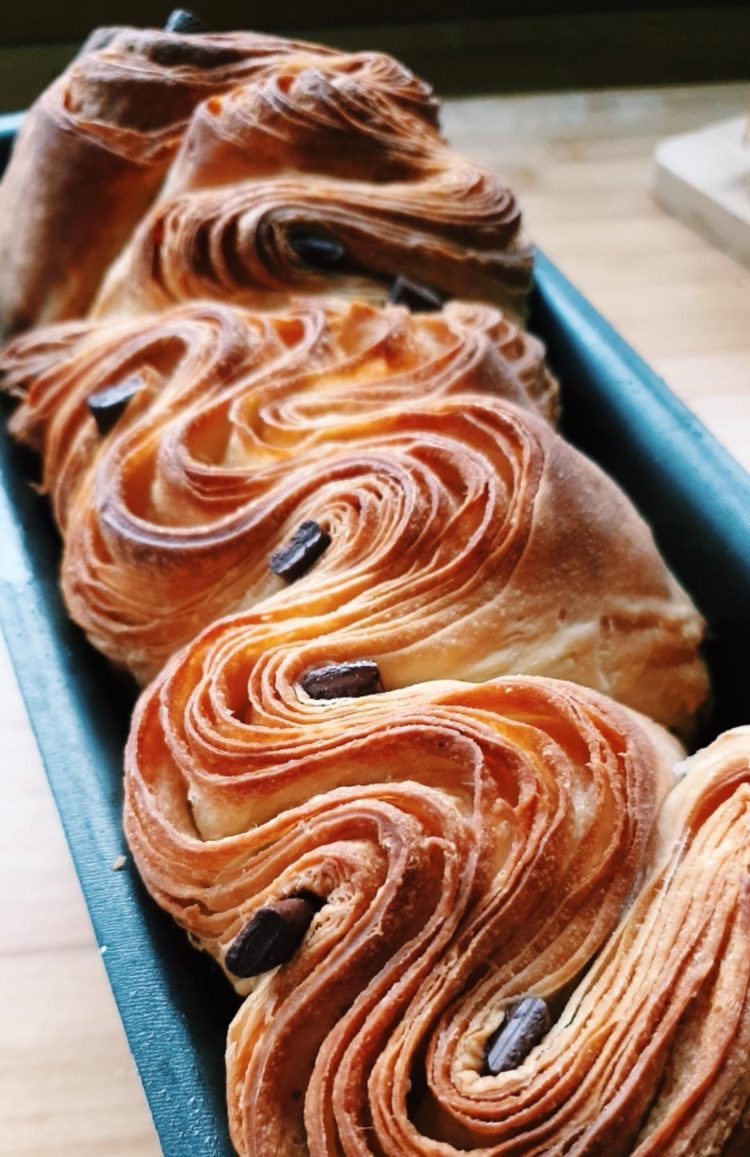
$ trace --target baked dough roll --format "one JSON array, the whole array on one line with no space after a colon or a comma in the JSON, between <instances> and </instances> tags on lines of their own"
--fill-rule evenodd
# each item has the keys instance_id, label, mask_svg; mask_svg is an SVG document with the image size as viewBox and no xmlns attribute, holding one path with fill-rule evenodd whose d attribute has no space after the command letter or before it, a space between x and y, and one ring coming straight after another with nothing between
<instances>
[{"instance_id":1,"label":"baked dough roll","mask_svg":"<svg viewBox=\"0 0 750 1157\"><path fill-rule=\"evenodd\" d=\"M456 1150L529 1157L563 1153L584 1157L714 1157L730 1139L744 1136L743 1116L750 1094L750 952L750 897L748 886L750 819L750 728L724 735L683 765L684 777L662 805L650 852L651 874L629 912L570 999L560 1008L553 1028L519 1065L497 1075L487 1075L476 1062L499 1014L487 1014L480 985L476 994L458 994L454 1005L434 1023L428 1048L420 1136L405 1119L404 1052L413 1049L407 1028L417 1008L404 1015L398 1040L391 1039L372 1070L370 1085L374 1131L385 1153L432 1154L430 1136L448 1138L447 1157ZM504 994L511 1000L526 988L545 996L546 982L538 988L532 977L510 977Z\"/></svg>"},{"instance_id":2,"label":"baked dough roll","mask_svg":"<svg viewBox=\"0 0 750 1157\"><path fill-rule=\"evenodd\" d=\"M374 53L309 60L298 54L280 62L275 70L204 102L195 112L159 201L107 276L94 307L94 315L148 311L191 298L212 297L252 307L275 307L291 292L330 293L384 302L396 277L403 275L445 295L492 301L518 316L523 314L531 276L531 249L522 234L520 209L512 193L495 177L478 171L452 155L435 127L435 107L430 92L397 62Z\"/></svg>"},{"instance_id":3,"label":"baked dough roll","mask_svg":"<svg viewBox=\"0 0 750 1157\"><path fill-rule=\"evenodd\" d=\"M371 409L468 390L493 393L521 405L532 405L552 424L558 417L558 383L546 368L543 345L492 306L453 301L437 313L412 314L402 307L375 308L363 303L299 299L284 313L258 315L210 301L182 307L142 321L70 321L17 337L0 352L0 387L20 403L8 426L16 439L44 456L44 482L62 530L78 489L71 479L86 472L107 443L104 431L97 431L88 402L91 396L129 378L143 383L151 376L154 387L148 396L139 390L138 402L119 413L112 426L116 433L125 429L146 401L150 416L162 411L160 422L173 420L178 412L204 408L210 399L254 396L256 406L283 400L286 417L295 422L294 403L314 394L320 405Z\"/></svg>"},{"instance_id":4,"label":"baked dough roll","mask_svg":"<svg viewBox=\"0 0 750 1157\"><path fill-rule=\"evenodd\" d=\"M92 311L93 315L134 314L164 309L181 301L209 297L253 308L280 308L292 293L332 295L384 303L396 278L403 275L444 295L495 303L515 317L523 316L531 283L532 251L522 235L520 210L514 195L495 177L459 161L422 180L388 183L291 174L180 194L159 203L139 225L129 246L107 275Z\"/></svg>"},{"instance_id":5,"label":"baked dough roll","mask_svg":"<svg viewBox=\"0 0 750 1157\"><path fill-rule=\"evenodd\" d=\"M315 701L300 688L306 658L293 650L264 677L240 667L227 649L204 638L176 657L143 696L136 712L126 757L125 829L135 861L152 895L224 969L244 1001L229 1031L227 1058L231 1134L242 1155L454 1153L452 1131L433 1110L467 1087L487 1115L528 1084L537 1059L503 1078L481 1078L483 1044L511 999L523 993L551 1000L573 982L613 932L643 873L656 808L670 782L678 746L658 729L592 691L551 680L514 678L476 686L442 681L360 698ZM432 1092L426 1079L446 1051L459 1056L451 1079ZM457 1144L494 1153L493 1135L480 1124ZM291 934L266 969L274 914ZM308 905L307 932L289 928L289 918ZM534 1122L520 1113L516 1132Z\"/></svg>"},{"instance_id":6,"label":"baked dough roll","mask_svg":"<svg viewBox=\"0 0 750 1157\"><path fill-rule=\"evenodd\" d=\"M519 382L497 348L503 320L484 308L454 306L434 317L353 306L325 314L310 305L295 314L248 317L217 305L204 305L139 324L122 323L92 331L92 342L36 380L15 420L15 432L38 444L44 424L45 479L66 541L61 577L68 608L98 648L146 681L179 648L216 617L237 613L223 628L234 645L259 658L304 644L316 653L377 660L391 688L446 675L475 681L518 671L569 678L599 688L676 729L685 731L706 694L706 674L697 653L702 620L662 563L647 527L615 484L553 432L541 418L498 397L524 399ZM136 392L108 435L102 437L88 411L93 391L134 379ZM34 356L34 335L11 347Z\"/></svg>"},{"instance_id":7,"label":"baked dough roll","mask_svg":"<svg viewBox=\"0 0 750 1157\"><path fill-rule=\"evenodd\" d=\"M208 591L228 562L219 540L247 536L256 515L242 531L243 511L261 513L263 491L278 484L289 460L306 442L317 459L328 436L357 418L463 391L487 392L537 406L551 418L556 408L556 384L545 369L542 346L493 309L451 302L440 315L410 314L402 308L379 310L363 305L300 303L295 311L281 315L249 315L215 303L192 306L139 323L67 323L22 336L8 346L0 362L4 388L23 400L10 424L15 437L43 453L43 482L68 545L63 562L64 582L74 615L82 614L92 638L117 662L126 662L145 678L216 614L284 585L267 570L267 557L283 532L278 513L266 510L266 552L252 560L238 539L235 560L248 574L245 591L204 602ZM101 510L94 514L90 496L96 491L108 506L121 487L132 490L125 477L155 439L162 443L153 497L153 532L165 531L162 549L177 531L204 523L204 561L213 576L189 577L193 564L164 571L171 605L157 626L151 605L135 615L138 601L127 594L127 574L137 576L143 561L140 529L130 546L112 555L102 536ZM99 432L88 403L91 397L129 380L139 388L107 436ZM102 455L117 445L125 451L113 476L105 481ZM168 462L170 445L192 460L180 482ZM260 589L248 597L253 569Z\"/></svg>"},{"instance_id":8,"label":"baked dough roll","mask_svg":"<svg viewBox=\"0 0 750 1157\"><path fill-rule=\"evenodd\" d=\"M181 645L219 615L237 614L225 627L233 642L258 658L309 639L310 659L326 653L376 660L392 687L448 675L475 681L517 671L571 678L602 690L681 732L688 732L707 691L706 673L698 654L703 622L660 559L649 530L614 484L531 413L482 395L459 393L444 400L383 407L356 406L348 389L345 398L326 396L257 408L257 397L203 407L155 432L149 419L110 444L87 477L67 523L62 578L67 605L97 646L145 680ZM304 530L313 530L324 550L309 563L303 547L302 575L284 576L274 564L294 554Z\"/></svg>"},{"instance_id":9,"label":"baked dough roll","mask_svg":"<svg viewBox=\"0 0 750 1157\"><path fill-rule=\"evenodd\" d=\"M437 129L437 106L430 90L392 57L370 52L321 58L312 62L301 55L287 57L276 69L254 81L207 100L195 110L161 197L173 196L190 189L219 186L289 172L311 172L378 182L412 179L447 166L451 155Z\"/></svg>"},{"instance_id":10,"label":"baked dough roll","mask_svg":"<svg viewBox=\"0 0 750 1157\"><path fill-rule=\"evenodd\" d=\"M0 333L9 334L33 325L84 314L108 266L117 255L161 185L194 108L201 101L278 65L281 58L302 53L308 60L329 55L331 51L278 38L247 33L182 35L159 30L102 29L59 79L42 94L26 117L0 190Z\"/></svg>"}]
</instances>

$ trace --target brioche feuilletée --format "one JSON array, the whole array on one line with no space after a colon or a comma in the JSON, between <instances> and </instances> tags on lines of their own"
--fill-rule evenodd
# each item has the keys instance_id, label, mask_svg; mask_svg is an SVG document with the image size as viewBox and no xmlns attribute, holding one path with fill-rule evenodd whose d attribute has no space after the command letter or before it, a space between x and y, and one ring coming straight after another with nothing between
<instances>
[{"instance_id":1,"label":"brioche feuillet\u00e9e","mask_svg":"<svg viewBox=\"0 0 750 1157\"><path fill-rule=\"evenodd\" d=\"M661 560L648 528L616 486L554 431L558 393L538 342L521 329L532 264L517 201L501 181L454 156L440 135L432 91L396 62L377 53L345 54L270 37L110 29L95 38L31 112L0 193L0 304L7 332L28 328L0 356L4 388L20 400L11 430L42 454L43 480L63 536L62 586L68 607L94 644L145 684L127 748L125 830L151 894L223 968L244 1000L228 1038L228 1091L232 1137L240 1154L572 1153L704 1156L741 1143L747 1097L745 973L731 969L747 943L741 890L747 751L728 778L722 753L743 750L743 735L722 739L721 759L673 788L679 745L646 716L687 737L708 692L700 616ZM717 1024L715 999L736 1014Z\"/></svg>"},{"instance_id":2,"label":"brioche feuillet\u00e9e","mask_svg":"<svg viewBox=\"0 0 750 1157\"><path fill-rule=\"evenodd\" d=\"M124 250L99 293L97 312L141 311L190 298L212 296L256 306L272 303L289 289L383 299L394 276L408 264L413 275L447 293L489 299L522 314L530 283L531 249L523 237L518 202L497 178L470 167L447 148L436 127L436 103L429 88L391 58L377 53L347 54L277 38L245 34L191 35L121 28L92 42L29 111L0 189L0 331L8 335L36 324L80 316L88 310L113 260ZM224 188L219 200L211 192L215 184Z\"/></svg>"},{"instance_id":3,"label":"brioche feuillet\u00e9e","mask_svg":"<svg viewBox=\"0 0 750 1157\"><path fill-rule=\"evenodd\" d=\"M97 646L144 681L212 620L235 613L233 627L260 656L309 639L321 653L348 653L380 663L388 688L444 676L480 680L519 671L568 678L597 688L685 734L707 693L707 680L698 652L703 622L663 564L646 525L617 487L536 415L531 393L549 414L551 386L535 346L495 311L451 304L441 314L409 315L404 309L305 304L288 313L252 315L220 305L188 307L148 319L39 330L12 343L5 355L6 384L24 397L13 421L14 432L44 450L44 478L65 540L62 573L66 604ZM129 391L110 430L93 403L124 386ZM286 573L283 559L295 555L294 573Z\"/></svg>"},{"instance_id":4,"label":"brioche feuillet\u00e9e","mask_svg":"<svg viewBox=\"0 0 750 1157\"><path fill-rule=\"evenodd\" d=\"M168 31L105 27L93 35L64 73L44 92L27 113L0 189L0 332L10 334L36 324L79 316L88 309L102 276L161 187L195 107L205 99L231 89L286 56L300 52L323 56L327 50L251 33L182 35Z\"/></svg>"},{"instance_id":5,"label":"brioche feuillet\u00e9e","mask_svg":"<svg viewBox=\"0 0 750 1157\"><path fill-rule=\"evenodd\" d=\"M443 681L359 698L323 700L298 690L299 662L293 654L259 674L244 655L225 647L217 627L172 661L140 700L127 754L125 824L135 861L154 897L224 969L244 1000L229 1030L227 1058L231 1134L239 1154L391 1155L481 1154L670 1157L740 1153L749 1095L750 987L748 872L750 825L750 731L726 735L683 767L684 777L665 798L676 754L664 732L593 692L564 682L519 677L472 686Z\"/></svg>"}]
</instances>

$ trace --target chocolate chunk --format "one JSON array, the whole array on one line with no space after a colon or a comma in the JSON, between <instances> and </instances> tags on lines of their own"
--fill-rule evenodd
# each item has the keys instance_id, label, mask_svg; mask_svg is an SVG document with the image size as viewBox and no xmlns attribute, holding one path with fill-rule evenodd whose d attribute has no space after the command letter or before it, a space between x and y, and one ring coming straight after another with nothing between
<instances>
[{"instance_id":1,"label":"chocolate chunk","mask_svg":"<svg viewBox=\"0 0 750 1157\"><path fill-rule=\"evenodd\" d=\"M504 1021L488 1039L485 1048L485 1075L493 1075L516 1068L542 1039L549 1030L551 1021L548 1009L544 1000L534 997L527 997L508 1010Z\"/></svg>"},{"instance_id":2,"label":"chocolate chunk","mask_svg":"<svg viewBox=\"0 0 750 1157\"><path fill-rule=\"evenodd\" d=\"M443 300L439 294L427 287L414 282L407 278L400 276L395 280L388 299L390 304L407 306L412 312L427 312L438 311L442 308Z\"/></svg>"},{"instance_id":3,"label":"chocolate chunk","mask_svg":"<svg viewBox=\"0 0 750 1157\"><path fill-rule=\"evenodd\" d=\"M258 975L289 961L300 945L319 906L302 896L296 896L267 905L256 912L234 940L226 953L225 961L227 969L238 977L247 978Z\"/></svg>"},{"instance_id":4,"label":"chocolate chunk","mask_svg":"<svg viewBox=\"0 0 750 1157\"><path fill-rule=\"evenodd\" d=\"M188 10L179 8L172 11L164 26L164 31L182 34L193 34L204 30L204 24L195 14Z\"/></svg>"},{"instance_id":5,"label":"chocolate chunk","mask_svg":"<svg viewBox=\"0 0 750 1157\"><path fill-rule=\"evenodd\" d=\"M359 660L308 671L301 680L301 685L312 699L350 698L383 692L378 663L368 660Z\"/></svg>"},{"instance_id":6,"label":"chocolate chunk","mask_svg":"<svg viewBox=\"0 0 750 1157\"><path fill-rule=\"evenodd\" d=\"M325 551L331 542L331 538L313 519L303 522L288 542L270 556L268 565L271 571L289 583L293 582L307 572Z\"/></svg>"},{"instance_id":7,"label":"chocolate chunk","mask_svg":"<svg viewBox=\"0 0 750 1157\"><path fill-rule=\"evenodd\" d=\"M125 410L131 398L143 388L144 384L143 379L138 375L133 375L123 381L89 395L87 399L87 405L94 418L100 434L106 434L112 429Z\"/></svg>"},{"instance_id":8,"label":"chocolate chunk","mask_svg":"<svg viewBox=\"0 0 750 1157\"><path fill-rule=\"evenodd\" d=\"M326 234L314 232L308 229L298 228L292 228L288 234L288 242L293 251L307 264L314 267L327 268L335 267L342 262L346 255L346 249L336 238Z\"/></svg>"}]
</instances>

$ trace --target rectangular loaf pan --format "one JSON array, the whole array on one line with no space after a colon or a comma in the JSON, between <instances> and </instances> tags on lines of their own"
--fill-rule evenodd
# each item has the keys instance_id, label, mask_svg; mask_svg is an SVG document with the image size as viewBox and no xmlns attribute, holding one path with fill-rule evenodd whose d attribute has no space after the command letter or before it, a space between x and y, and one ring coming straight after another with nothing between
<instances>
[{"instance_id":1,"label":"rectangular loaf pan","mask_svg":"<svg viewBox=\"0 0 750 1157\"><path fill-rule=\"evenodd\" d=\"M99 943L107 947L104 963L166 1157L231 1157L224 1098L224 1039L236 1000L213 963L192 949L181 931L149 900L129 860L121 873L110 870L124 843L121 828L121 756L135 694L131 686L111 670L67 617L57 587L60 543L46 504L29 486L29 458L8 439L4 411L0 425L0 619ZM538 255L532 326L547 344L551 363L562 381L565 412L564 433L616 477L651 524L668 562L708 619L711 635L707 651L715 685L715 710L702 738L750 719L750 477L543 255ZM0 116L0 168L4 165L19 118Z\"/></svg>"}]
</instances>

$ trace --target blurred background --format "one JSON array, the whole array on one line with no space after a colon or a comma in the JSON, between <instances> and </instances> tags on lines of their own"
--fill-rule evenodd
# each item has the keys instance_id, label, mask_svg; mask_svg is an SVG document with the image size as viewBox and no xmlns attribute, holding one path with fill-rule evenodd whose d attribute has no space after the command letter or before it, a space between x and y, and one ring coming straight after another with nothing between
<instances>
[{"instance_id":1,"label":"blurred background","mask_svg":"<svg viewBox=\"0 0 750 1157\"><path fill-rule=\"evenodd\" d=\"M298 35L343 48L378 48L395 54L444 93L524 92L634 85L693 83L747 79L750 38L750 5L747 0L687 5L670 0L395 0L316 0L277 0L272 4L256 5L238 0L196 0L194 8L209 29L231 29L240 27ZM172 7L149 0L78 0L63 4L47 0L4 5L0 38L0 110L22 107L60 71L92 28L107 24L159 25Z\"/></svg>"}]
</instances>

